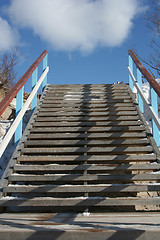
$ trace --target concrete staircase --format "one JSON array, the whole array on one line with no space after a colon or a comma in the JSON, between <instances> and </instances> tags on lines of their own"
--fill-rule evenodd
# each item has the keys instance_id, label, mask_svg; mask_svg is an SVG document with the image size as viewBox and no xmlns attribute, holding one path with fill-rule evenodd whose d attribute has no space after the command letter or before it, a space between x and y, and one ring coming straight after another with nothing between
<instances>
[{"instance_id":1,"label":"concrete staircase","mask_svg":"<svg viewBox=\"0 0 160 240\"><path fill-rule=\"evenodd\" d=\"M7 207L7 211L32 212L50 212L54 213L71 212L77 213L84 212L109 212L145 210L159 210L160 198L158 195L160 190L160 174L159 153L150 134L143 118L138 110L137 104L134 101L127 85L123 84L111 85L48 85L45 90L39 105L35 111L24 136L18 147L18 152L12 160L13 169L8 171L8 180L3 188L3 196L0 200L1 207Z\"/></svg>"}]
</instances>

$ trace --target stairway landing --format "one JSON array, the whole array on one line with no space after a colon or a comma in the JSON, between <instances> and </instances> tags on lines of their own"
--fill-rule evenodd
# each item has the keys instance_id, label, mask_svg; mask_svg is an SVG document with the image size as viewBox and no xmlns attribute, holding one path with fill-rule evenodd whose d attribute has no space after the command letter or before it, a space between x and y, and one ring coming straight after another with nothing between
<instances>
[{"instance_id":1,"label":"stairway landing","mask_svg":"<svg viewBox=\"0 0 160 240\"><path fill-rule=\"evenodd\" d=\"M68 240L73 239L84 240L129 240L127 239L136 240L153 240L159 240L160 232L160 213L124 213L120 213L90 214L90 215L66 213L54 214L45 213L37 214L0 214L0 239L15 240L44 240L42 239L51 240Z\"/></svg>"}]
</instances>

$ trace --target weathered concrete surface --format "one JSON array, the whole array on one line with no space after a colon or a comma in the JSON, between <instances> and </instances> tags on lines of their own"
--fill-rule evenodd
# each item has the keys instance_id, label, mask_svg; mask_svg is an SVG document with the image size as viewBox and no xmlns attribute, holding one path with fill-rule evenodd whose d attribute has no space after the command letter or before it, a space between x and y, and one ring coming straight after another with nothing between
<instances>
[{"instance_id":1,"label":"weathered concrete surface","mask_svg":"<svg viewBox=\"0 0 160 240\"><path fill-rule=\"evenodd\" d=\"M52 214L44 213L42 214L0 214L0 239L7 240L13 239L16 240L22 239L33 240L31 239L38 240L44 239L47 240L53 239L62 240L66 239L73 240L71 239L86 240L130 240L160 240L160 213L118 213L96 214L91 214L88 216L81 214Z\"/></svg>"}]
</instances>

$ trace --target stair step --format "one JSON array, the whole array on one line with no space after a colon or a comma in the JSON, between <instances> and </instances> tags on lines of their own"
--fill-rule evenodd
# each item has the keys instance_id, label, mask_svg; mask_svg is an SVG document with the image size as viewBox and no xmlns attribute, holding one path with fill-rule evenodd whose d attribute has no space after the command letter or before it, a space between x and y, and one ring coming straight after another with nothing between
<instances>
[{"instance_id":1,"label":"stair step","mask_svg":"<svg viewBox=\"0 0 160 240\"><path fill-rule=\"evenodd\" d=\"M23 148L21 152L23 153L21 154L71 154L69 153L76 154L81 154L86 153L90 155L91 154L133 154L137 153L139 154L150 153L154 150L153 149L151 146L143 147L128 147L122 146L124 147L66 147L62 148L64 147L51 148L53 147L47 148L48 147L44 148Z\"/></svg>"},{"instance_id":2,"label":"stair step","mask_svg":"<svg viewBox=\"0 0 160 240\"><path fill-rule=\"evenodd\" d=\"M44 117L46 116L42 117L36 117L35 120L37 122L44 122L42 121L47 122L47 121L52 122L58 122L63 121L72 122L77 121L86 122L107 121L107 122L110 121L134 121L139 120L139 117L134 115L135 116L116 116L102 117L104 116L98 117L80 117L82 116L78 117L74 117L76 116L71 117L67 116L68 117L63 116L65 117Z\"/></svg>"},{"instance_id":3,"label":"stair step","mask_svg":"<svg viewBox=\"0 0 160 240\"><path fill-rule=\"evenodd\" d=\"M36 122L32 125L35 127L60 127L64 126L62 127L68 126L66 127L70 126L68 127L77 126L118 126L116 125L121 126L138 126L142 124L140 121L112 121L104 122L100 121L90 122L92 121L88 122L79 122L81 121L73 122L51 122L48 121L44 122Z\"/></svg>"},{"instance_id":4,"label":"stair step","mask_svg":"<svg viewBox=\"0 0 160 240\"><path fill-rule=\"evenodd\" d=\"M43 101L43 103L58 104L65 105L72 104L76 105L79 104L83 105L88 104L94 104L98 106L100 104L113 104L122 103L126 104L127 103L131 103L133 104L131 100L132 99L108 99L103 100L101 99L97 101L98 100L92 99L90 101L82 99L76 100L74 98L74 101L54 100L56 99L49 98L48 100L46 96Z\"/></svg>"},{"instance_id":5,"label":"stair step","mask_svg":"<svg viewBox=\"0 0 160 240\"><path fill-rule=\"evenodd\" d=\"M41 172L50 171L90 171L88 172L95 171L101 171L99 172L106 171L131 171L150 170L159 170L160 168L160 164L152 164L146 163L148 164L127 164L119 165L109 164L111 165L103 164L99 165L94 164L94 165L87 164L83 165L60 165L56 164L40 165L22 165L16 164L14 168L14 171L18 172L19 171L35 171L33 172L38 171L38 172L43 171Z\"/></svg>"},{"instance_id":6,"label":"stair step","mask_svg":"<svg viewBox=\"0 0 160 240\"><path fill-rule=\"evenodd\" d=\"M130 97L127 91L118 91L114 92L116 91L110 92L111 91L105 92L96 92L98 93L90 92L80 92L82 91L72 93L68 92L60 92L48 91L47 93L47 97L60 98L64 98L62 97L66 98L71 97L74 99L75 98L87 99L87 98L91 99L89 98L95 98L100 99L114 97L122 96L126 96Z\"/></svg>"},{"instance_id":7,"label":"stair step","mask_svg":"<svg viewBox=\"0 0 160 240\"><path fill-rule=\"evenodd\" d=\"M107 99L107 102L105 98L105 100L99 99L101 100L97 101L93 99L89 101L87 100L83 100L85 99L81 100L80 99L75 100L75 99L72 101L63 100L62 102L62 100L58 100L48 99L44 98L43 103L45 104L47 103L52 104L61 105L65 106L71 104L75 106L79 104L82 105L86 105L86 104L88 105L93 104L98 106L100 104L112 104L112 105L116 104L121 103L125 104L130 103L133 105L132 101L130 100L132 99Z\"/></svg>"},{"instance_id":8,"label":"stair step","mask_svg":"<svg viewBox=\"0 0 160 240\"><path fill-rule=\"evenodd\" d=\"M53 117L62 116L67 116L65 117L70 116L68 117L73 116L80 116L82 117L87 116L85 117L90 116L88 117L92 116L94 117L97 116L101 117L102 116L133 116L138 115L136 111L124 111L116 112L118 111L102 112L91 112L87 113L83 112L77 112L73 111L75 112L38 112L37 116Z\"/></svg>"},{"instance_id":9,"label":"stair step","mask_svg":"<svg viewBox=\"0 0 160 240\"><path fill-rule=\"evenodd\" d=\"M101 95L105 94L120 93L120 94L124 92L128 94L128 89L124 88L111 88L113 89L109 88L103 88L102 86L101 90L99 87L98 89L94 88L90 88L86 89L82 88L64 89L60 89L56 88L58 89L48 88L47 91L47 95L52 93L55 94L66 94L75 95L73 94L77 95L79 94L86 95L96 95L100 94Z\"/></svg>"},{"instance_id":10,"label":"stair step","mask_svg":"<svg viewBox=\"0 0 160 240\"><path fill-rule=\"evenodd\" d=\"M42 128L38 127L32 128L30 132L32 133L34 132L38 133L36 132L43 133L41 132L58 133L63 133L67 132L68 133L72 133L77 132L75 133L86 132L99 132L97 133L103 132L101 133L108 132L128 132L141 131L145 130L144 126L119 126L107 127L103 126L105 127L44 127Z\"/></svg>"},{"instance_id":11,"label":"stair step","mask_svg":"<svg viewBox=\"0 0 160 240\"><path fill-rule=\"evenodd\" d=\"M109 100L114 99L114 100L121 99L130 99L132 98L128 95L118 95L117 97L117 94L113 95L99 96L76 96L76 94L74 98L74 96L66 95L59 97L54 96L54 94L52 95L47 94L45 98L45 99L50 100L61 100L61 101L69 99L74 101L75 100L77 99L78 100L84 101L83 100L90 102L88 101L95 100L97 101L102 100L106 100L107 102L107 99L111 99Z\"/></svg>"},{"instance_id":12,"label":"stair step","mask_svg":"<svg viewBox=\"0 0 160 240\"><path fill-rule=\"evenodd\" d=\"M86 96L95 95L105 95L119 93L124 93L128 94L128 89L122 88L118 88L114 89L90 89L86 90L82 89L65 89L67 90L59 89L48 89L47 91L47 95L50 94L56 95L60 95L64 94L63 95L67 94L72 95L83 95L81 96L88 95Z\"/></svg>"},{"instance_id":13,"label":"stair step","mask_svg":"<svg viewBox=\"0 0 160 240\"><path fill-rule=\"evenodd\" d=\"M117 89L124 88L126 89L127 88L126 84L122 83L123 84L63 84L49 85L49 89L74 89L76 90L80 88L85 89L93 89L97 90L98 89L112 89L119 88Z\"/></svg>"},{"instance_id":14,"label":"stair step","mask_svg":"<svg viewBox=\"0 0 160 240\"><path fill-rule=\"evenodd\" d=\"M97 156L92 155L88 156L78 155L65 155L57 156L59 155L53 156L22 156L18 157L17 161L20 162L36 162L34 163L41 162L73 162L84 162L84 161L96 163L103 162L111 162L112 164L116 162L118 163L127 162L149 162L156 161L156 156L153 154L136 155L138 154L134 155L101 155Z\"/></svg>"},{"instance_id":15,"label":"stair step","mask_svg":"<svg viewBox=\"0 0 160 240\"><path fill-rule=\"evenodd\" d=\"M68 88L68 87L63 88L61 87L57 87L57 84L55 87L51 86L47 88L47 93L48 91L59 92L66 92L75 93L80 92L89 93L93 92L92 93L104 92L121 91L126 91L129 89L124 85L120 87L108 87L110 86L106 87L105 85L102 86L98 84L97 86L96 84L91 86L90 86L86 88L87 87L82 86L72 85L72 86Z\"/></svg>"},{"instance_id":16,"label":"stair step","mask_svg":"<svg viewBox=\"0 0 160 240\"><path fill-rule=\"evenodd\" d=\"M134 146L141 145L147 145L149 144L149 140L145 139L130 139L126 140L122 139L112 140L58 140L60 141L54 140L43 140L37 139L39 140L31 140L25 141L25 147L33 147L35 146L40 147L51 146L83 146L85 145L90 146L96 146L100 145L100 146L104 145L116 146L116 145L120 146L127 145L125 146L132 145L136 145Z\"/></svg>"},{"instance_id":17,"label":"stair step","mask_svg":"<svg viewBox=\"0 0 160 240\"><path fill-rule=\"evenodd\" d=\"M125 93L129 95L128 91L129 90L124 88L106 89L102 88L101 90L99 89L91 88L93 89L84 89L80 88L74 89L65 89L67 90L62 89L58 89L54 88L56 89L47 89L47 95L48 95L52 94L54 97L54 94L63 94L63 95L67 94L72 95L76 95L89 96L94 95L92 96L96 95L96 96L100 94L101 96L104 95L118 94Z\"/></svg>"},{"instance_id":18,"label":"stair step","mask_svg":"<svg viewBox=\"0 0 160 240\"><path fill-rule=\"evenodd\" d=\"M61 89L73 89L71 90L75 89L75 92L76 90L81 88L85 90L86 89L96 89L94 90L101 89L99 90L104 89L118 89L116 88L120 89L123 88L127 89L129 87L125 86L127 85L123 83L121 84L63 84L49 85L49 89L56 89L54 90Z\"/></svg>"},{"instance_id":19,"label":"stair step","mask_svg":"<svg viewBox=\"0 0 160 240\"><path fill-rule=\"evenodd\" d=\"M3 192L6 193L33 193L31 192L40 193L44 193L42 192L51 193L64 193L62 192L69 193L82 193L86 192L91 193L96 193L94 192L101 193L120 192L143 192L152 191L152 192L156 191L160 191L160 183L156 183L152 184L124 184L114 184L94 185L66 185L68 186L62 185L35 185L28 185L30 186L24 185L9 185L6 187L4 187Z\"/></svg>"},{"instance_id":20,"label":"stair step","mask_svg":"<svg viewBox=\"0 0 160 240\"><path fill-rule=\"evenodd\" d=\"M120 206L149 205L160 205L160 197L156 197L152 198L153 197L143 198L134 197L124 198L117 198L93 197L89 198L85 197L73 198L49 198L45 197L28 199L29 198L19 198L21 199L5 197L1 199L0 200L0 206L21 206L19 207L28 206L32 207L39 206L43 207L46 206L52 206L56 207L61 206L79 207L81 206L85 207L90 206Z\"/></svg>"},{"instance_id":21,"label":"stair step","mask_svg":"<svg viewBox=\"0 0 160 240\"><path fill-rule=\"evenodd\" d=\"M109 137L110 141L112 139L119 139L122 141L121 139L133 139L146 138L146 133L144 132L119 132L121 133L117 132L112 133L79 133L81 134L75 133L49 133L45 134L41 133L32 133L28 135L28 139L37 139L41 140L50 139L51 140L56 139L60 140L67 139L65 140L72 139L77 139L75 140L82 139L86 139L84 138L91 139L104 139L108 140Z\"/></svg>"},{"instance_id":22,"label":"stair step","mask_svg":"<svg viewBox=\"0 0 160 240\"><path fill-rule=\"evenodd\" d=\"M9 176L9 181L12 182L16 182L18 181L23 182L21 181L28 182L48 182L52 181L65 183L66 184L68 182L86 182L100 182L105 184L107 182L113 181L117 182L121 181L125 182L142 181L153 181L160 180L160 173L148 174L126 174L122 175L106 174L92 174L88 175L76 174L52 174L42 175L22 174L17 174L17 173Z\"/></svg>"},{"instance_id":23,"label":"stair step","mask_svg":"<svg viewBox=\"0 0 160 240\"><path fill-rule=\"evenodd\" d=\"M88 93L97 93L101 92L100 93L106 92L110 91L108 92L121 91L127 91L128 89L128 88L124 86L120 87L109 87L101 86L97 85L97 86L92 85L92 86L88 88L84 88L83 86L79 87L77 86L75 87L73 86L69 88L61 88L54 86L56 87L49 87L47 90L48 93L49 91L56 92L64 92L75 93L79 92Z\"/></svg>"},{"instance_id":24,"label":"stair step","mask_svg":"<svg viewBox=\"0 0 160 240\"><path fill-rule=\"evenodd\" d=\"M71 112L71 113L76 111L77 112L90 112L88 113L93 112L101 112L105 111L103 112L118 111L116 112L123 111L135 111L135 107L116 107L100 108L74 108L72 107L68 108L70 107L60 108L53 108L41 107L39 111L40 112L57 112L62 111L66 113Z\"/></svg>"},{"instance_id":25,"label":"stair step","mask_svg":"<svg viewBox=\"0 0 160 240\"><path fill-rule=\"evenodd\" d=\"M65 108L63 107L72 108L70 107L77 108L81 108L83 105L83 108L99 108L116 107L132 107L134 106L133 103L129 102L130 103L104 103L96 104L90 103L92 104L88 103L71 103L73 102L66 104L68 103L59 103L59 104L52 102L43 101L43 104L42 102L41 107L52 108L56 109L61 107Z\"/></svg>"},{"instance_id":26,"label":"stair step","mask_svg":"<svg viewBox=\"0 0 160 240\"><path fill-rule=\"evenodd\" d=\"M83 87L75 88L70 88L71 90L66 89L54 88L49 88L47 89L47 93L50 92L60 93L64 93L66 92L71 94L74 93L72 94L76 93L75 94L77 93L92 94L105 93L110 92L108 93L115 92L123 92L123 91L128 93L128 89L124 87L118 88L106 88L102 87L100 88L97 84L97 88L93 87L87 89L81 88Z\"/></svg>"}]
</instances>

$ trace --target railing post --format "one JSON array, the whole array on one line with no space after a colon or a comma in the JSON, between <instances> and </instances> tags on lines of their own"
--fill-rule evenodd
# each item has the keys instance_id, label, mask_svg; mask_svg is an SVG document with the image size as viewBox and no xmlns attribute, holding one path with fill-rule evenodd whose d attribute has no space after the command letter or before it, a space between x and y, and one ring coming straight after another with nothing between
<instances>
[{"instance_id":1,"label":"railing post","mask_svg":"<svg viewBox=\"0 0 160 240\"><path fill-rule=\"evenodd\" d=\"M158 116L158 108L157 95L153 88L150 86L150 91L151 105L157 116ZM158 147L160 146L159 131L153 119L152 120L152 130L153 136L155 140Z\"/></svg>"},{"instance_id":2,"label":"railing post","mask_svg":"<svg viewBox=\"0 0 160 240\"><path fill-rule=\"evenodd\" d=\"M142 88L142 75L139 69L137 67L137 81L139 85L139 87L142 89L140 90L144 90ZM143 101L138 92L138 102L141 112L144 113Z\"/></svg>"},{"instance_id":3,"label":"railing post","mask_svg":"<svg viewBox=\"0 0 160 240\"><path fill-rule=\"evenodd\" d=\"M48 63L48 54L44 57L43 62L43 72L46 68ZM47 84L47 76L46 76L42 84L42 92Z\"/></svg>"},{"instance_id":4,"label":"railing post","mask_svg":"<svg viewBox=\"0 0 160 240\"><path fill-rule=\"evenodd\" d=\"M37 82L38 76L38 66L33 73L32 76L32 91L35 86ZM35 108L37 105L37 93L36 93L32 101L31 106L31 111L33 112Z\"/></svg>"},{"instance_id":5,"label":"railing post","mask_svg":"<svg viewBox=\"0 0 160 240\"><path fill-rule=\"evenodd\" d=\"M18 93L17 92L16 101L16 117L22 108L23 106L23 101L24 89L24 85ZM15 132L14 143L15 141L15 145L16 147L19 141L22 136L22 119L18 126Z\"/></svg>"},{"instance_id":6,"label":"railing post","mask_svg":"<svg viewBox=\"0 0 160 240\"><path fill-rule=\"evenodd\" d=\"M133 61L131 56L129 54L129 67L132 73L133 73ZM133 82L130 75L129 76L129 85L133 93Z\"/></svg>"}]
</instances>

